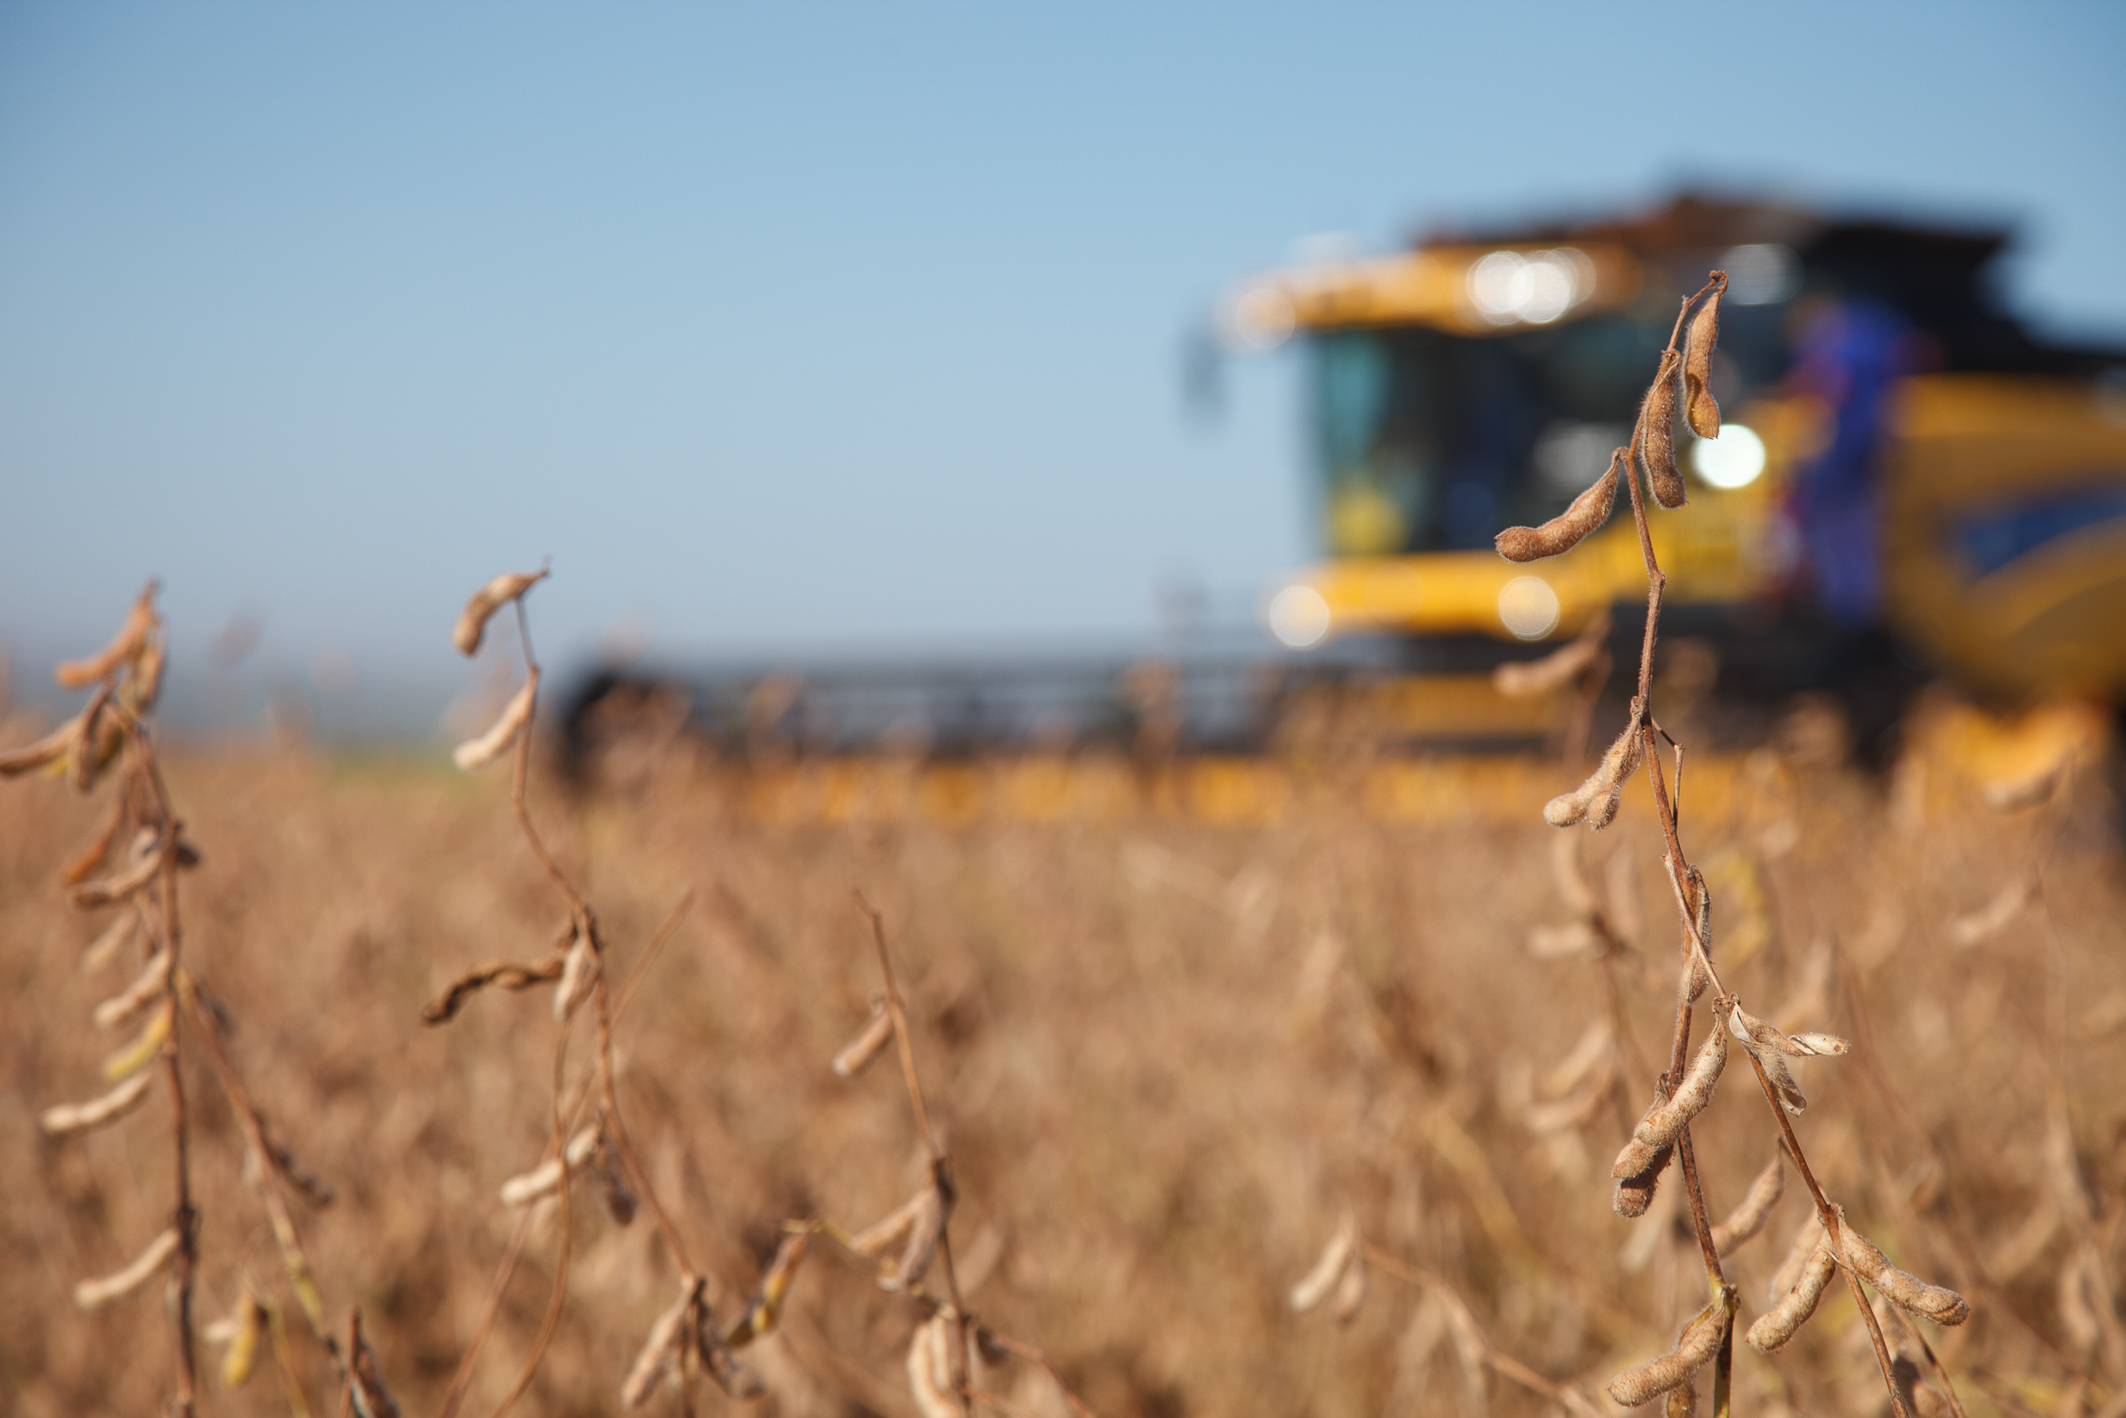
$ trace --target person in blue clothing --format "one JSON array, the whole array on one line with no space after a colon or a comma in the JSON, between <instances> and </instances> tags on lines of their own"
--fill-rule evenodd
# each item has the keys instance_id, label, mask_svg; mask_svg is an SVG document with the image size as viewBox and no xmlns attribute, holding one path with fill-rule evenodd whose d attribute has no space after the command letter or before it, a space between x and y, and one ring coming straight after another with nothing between
<instances>
[{"instance_id":1,"label":"person in blue clothing","mask_svg":"<svg viewBox=\"0 0 2126 1418\"><path fill-rule=\"evenodd\" d=\"M1923 366L1929 349L1924 336L1905 314L1884 302L1859 295L1839 295L1804 306L1795 337L1786 387L1819 401L1830 424L1821 448L1795 468L1790 507L1801 551L1797 590L1806 594L1803 624L1813 623L1804 679L1835 694L1846 713L1862 763L1880 770L1894 760L1903 710L1925 677L1919 666L1905 656L1883 623L1882 525L1884 464L1897 383Z\"/></svg>"},{"instance_id":2,"label":"person in blue clothing","mask_svg":"<svg viewBox=\"0 0 2126 1418\"><path fill-rule=\"evenodd\" d=\"M1880 531L1882 493L1880 473L1892 392L1898 380L1916 368L1917 343L1912 325L1896 309L1872 299L1847 298L1823 301L1806 314L1795 341L1789 386L1822 402L1832 425L1823 449L1796 469L1793 500L1808 575L1821 614L1840 630L1859 631L1877 624L1882 598Z\"/></svg>"}]
</instances>

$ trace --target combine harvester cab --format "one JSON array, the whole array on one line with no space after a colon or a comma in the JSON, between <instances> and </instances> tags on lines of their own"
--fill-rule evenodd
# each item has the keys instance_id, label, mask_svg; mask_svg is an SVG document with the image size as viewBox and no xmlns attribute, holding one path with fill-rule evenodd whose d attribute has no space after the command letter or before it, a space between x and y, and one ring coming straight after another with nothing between
<instances>
[{"instance_id":1,"label":"combine harvester cab","mask_svg":"<svg viewBox=\"0 0 2126 1418\"><path fill-rule=\"evenodd\" d=\"M1717 267L1730 275L1712 384L1725 416L1717 441L1676 428L1692 506L1686 516L1653 515L1655 547L1669 576L1670 634L1699 637L1716 652L1721 687L1767 702L1799 688L1832 687L1862 659L1902 653L1999 700L2075 695L2116 703L2126 688L2126 352L2045 345L1991 306L1983 277L2006 235L1834 220L1779 205L1684 198L1638 218L1425 241L1407 254L1281 271L1244 283L1225 301L1220 326L1232 347L1262 350L1296 334L1308 343L1323 560L1274 591L1269 628L1294 649L1368 637L1385 647L1371 693L1411 739L1518 739L1557 725L1561 704L1504 700L1489 689L1491 667L1579 632L1613 608L1620 641L1643 625L1643 568L1628 514L1559 559L1515 566L1491 550L1499 529L1544 522L1601 474L1628 432L1683 295ZM1854 390L1871 375L1864 336L1873 321L1880 391ZM1863 333L1840 345L1839 319Z\"/></svg>"}]
</instances>

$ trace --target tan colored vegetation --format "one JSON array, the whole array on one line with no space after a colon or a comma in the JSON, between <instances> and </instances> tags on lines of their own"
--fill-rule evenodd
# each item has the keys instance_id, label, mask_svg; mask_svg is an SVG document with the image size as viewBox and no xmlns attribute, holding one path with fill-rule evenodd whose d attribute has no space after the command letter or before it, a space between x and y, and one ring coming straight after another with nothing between
<instances>
[{"instance_id":1,"label":"tan colored vegetation","mask_svg":"<svg viewBox=\"0 0 2126 1418\"><path fill-rule=\"evenodd\" d=\"M1478 1384L1498 1413L1541 1412L1549 1402L1486 1364L1483 1346L1592 1398L1610 1375L1664 1350L1703 1298L1671 1177L1641 1222L1613 1215L1600 1169L1636 1121L1671 996L1667 928L1624 938L1619 1078L1575 1099L1588 1080L1551 1076L1604 1010L1590 957L1530 958L1530 932L1579 914L1549 866L1538 796L1515 824L1390 825L1326 803L1260 831L1149 817L1121 825L761 827L721 769L676 769L633 795L551 808L553 848L597 900L621 976L687 890L696 898L623 1018L619 1082L651 1172L734 1316L797 1217L885 1217L917 1191L927 1168L893 1068L838 1079L830 1060L870 1017L878 976L851 885L870 891L894 930L926 1074L963 1196L952 1222L970 1309L1043 1345L1098 1412L1463 1412ZM1944 791L1935 811L1905 817L1847 777L1739 774L1768 800L1695 838L1712 880L1756 880L1762 919L1723 890L1724 978L1781 1024L1835 1028L1855 1043L1844 1060L1804 1060L1811 1163L1857 1225L1901 1267L1969 1297L1971 1322L1926 1335L1971 1411L2097 1411L2123 1392L2115 1302L2126 1169L2126 904L2100 804L2089 792L2005 817ZM516 1221L496 1192L547 1144L545 1008L505 995L475 997L447 1031L418 1016L463 964L538 954L552 936L551 896L508 819L506 784L424 768L227 753L176 755L166 771L205 861L187 877L187 953L241 1023L225 1047L339 1202L298 1218L329 1306L362 1305L366 1337L404 1411L434 1413ZM66 908L53 881L97 810L58 782L33 779L0 796L0 940L7 985L0 1351L13 1412L152 1411L168 1392L168 1330L152 1293L82 1317L65 1301L75 1282L120 1271L166 1223L167 1138L139 1121L58 1143L39 1138L36 1113L81 1095L111 1043L86 1018L132 971L76 968L100 924ZM903 1371L920 1319L831 1249L810 1257L753 1357L780 1412L916 1412ZM605 1410L679 1281L651 1234L582 1205L565 1315L524 1411ZM275 1240L242 1193L235 1121L200 1077L201 1314L217 1317L280 1285ZM1737 1402L1752 1411L1879 1412L1885 1402L1859 1316L1839 1286L1777 1357L1737 1365ZM1348 1207L1378 1252L1452 1286L1444 1295L1374 1263L1369 1295L1346 1328L1285 1303ZM1647 826L1626 814L1580 865L1603 917L1671 921ZM1742 1203L1774 1149L1769 1113L1727 1101L1693 1126L1716 1215ZM510 1290L467 1411L488 1412L531 1348L551 1280L551 1210ZM1806 1198L1793 1186L1730 1264L1750 1324ZM2028 908L1978 944L1956 946L1949 926L2037 863L2041 885ZM268 1360L239 1394L201 1380L213 1412L287 1412ZM331 1369L298 1321L283 1339L317 1412ZM1045 1412L1041 1376L1014 1360L984 1382Z\"/></svg>"}]
</instances>

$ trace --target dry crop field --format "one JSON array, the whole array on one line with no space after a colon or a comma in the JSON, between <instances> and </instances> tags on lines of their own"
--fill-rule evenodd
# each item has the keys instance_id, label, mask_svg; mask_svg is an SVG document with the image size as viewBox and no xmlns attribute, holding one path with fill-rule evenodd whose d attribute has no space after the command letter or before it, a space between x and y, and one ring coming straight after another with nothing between
<instances>
[{"instance_id":1,"label":"dry crop field","mask_svg":"<svg viewBox=\"0 0 2126 1418\"><path fill-rule=\"evenodd\" d=\"M1710 373L1724 273L1684 300L1629 441L1563 515L1497 537L1512 562L1563 555L1628 499L1648 577L1646 626L1624 726L1577 788L1507 772L1434 778L1423 825L1369 813L1388 765L1360 751L1292 764L1263 823L1214 825L1176 811L1195 766L1156 754L1131 766L1143 811L1094 819L928 818L862 810L832 826L763 817L756 783L667 733L600 789L562 793L534 763L538 685L525 598L547 573L499 574L471 597L452 637L470 657L496 615L515 626L524 679L489 731L454 751L470 776L223 750L170 757L150 726L167 648L150 585L106 649L54 671L87 704L48 734L0 737L0 871L7 1070L0 1372L22 1413L331 1407L364 1418L751 1402L794 1413L1045 1414L1569 1411L1660 1403L1664 1412L2126 1414L2126 1337L2117 1302L2126 1189L2126 979L2115 806L2101 788L2100 717L2062 708L2003 735L1940 695L1921 705L1887 793L1845 772L1828 711L1800 705L1775 750L1685 773L1690 708L1655 676L1663 588L1649 518L1686 506L1673 426L1718 436ZM1499 675L1501 694L1577 686L1583 732L1611 669L1605 626ZM2049 742L2061 751L1975 792L1944 745Z\"/></svg>"},{"instance_id":2,"label":"dry crop field","mask_svg":"<svg viewBox=\"0 0 2126 1418\"><path fill-rule=\"evenodd\" d=\"M1269 829L1225 829L1150 814L1135 823L760 825L727 770L680 755L633 790L568 797L534 771L530 804L562 864L598 908L618 975L679 915L615 1028L618 1081L640 1158L724 1315L743 1305L792 1217L868 1224L920 1185L927 1163L890 1061L845 1082L828 1061L867 1018L879 978L855 887L880 907L901 969L919 1066L960 1195L950 1232L969 1309L1040 1346L1096 1413L1540 1413L1560 1406L1483 1363L1484 1344L1607 1412L1603 1381L1657 1351L1703 1298L1687 1218L1665 1196L1638 1222L1613 1214L1604 1168L1640 1110L1673 1007L1674 918L1651 821L1629 814L1600 837L1554 832L1528 810L1415 827L1338 809L1338 792ZM1969 1413L2118 1411L2126 1380L2115 1292L2126 1175L2126 902L2107 803L2083 774L2053 803L1999 814L1947 783L1916 803L1832 767L1788 767L1773 808L1696 830L1719 895L1726 983L1765 1013L1850 1037L1853 1055L1808 1064L1803 1132L1816 1173L1899 1264L1970 1297L1972 1320L1926 1334ZM448 1026L424 1025L422 1007L474 963L536 957L555 933L556 899L510 819L505 776L235 747L170 753L167 788L204 860L184 876L187 961L233 1022L223 1046L287 1145L338 1194L328 1208L293 1207L327 1312L354 1305L403 1411L436 1412L518 1219L496 1196L547 1144L555 1025L543 997L483 992ZM0 1380L12 1413L152 1412L169 1394L173 1343L159 1283L88 1316L67 1300L76 1281L116 1270L167 1221L168 1131L146 1119L56 1142L39 1136L38 1111L78 1097L128 1031L96 1030L88 1014L134 967L79 968L96 923L66 907L58 877L98 810L59 782L32 778L0 793L0 944L6 1075L0 1094ZM768 1387L761 1411L916 1413L902 1358L923 1311L874 1285L863 1262L823 1245L795 1278L778 1328L745 1351ZM566 1302L521 1412L606 1412L677 1276L645 1217L622 1229L576 1187ZM188 1065L202 1329L234 1306L246 1281L281 1307L288 1361L312 1413L338 1409L329 1358L291 1310L269 1221L241 1179L238 1125L204 1066ZM1858 1310L1834 1287L1815 1320L1775 1357L1737 1356L1734 1401L1747 1412L1886 1412ZM537 1213L465 1411L492 1412L536 1341L555 1271L557 1208ZM1701 1115L1695 1136L1707 1193L1726 1211L1776 1152L1773 1121L1738 1092ZM1293 1313L1287 1295L1348 1214L1372 1259L1356 1314ZM1749 1318L1809 1206L1795 1186L1729 1264ZM200 1401L210 1412L288 1411L271 1356L234 1392L203 1340ZM1598 965L1557 862L1561 841L1626 952ZM1066 1411L1036 1366L984 1368L984 1387L1030 1412ZM1619 1075L1588 1084L1590 1051Z\"/></svg>"}]
</instances>

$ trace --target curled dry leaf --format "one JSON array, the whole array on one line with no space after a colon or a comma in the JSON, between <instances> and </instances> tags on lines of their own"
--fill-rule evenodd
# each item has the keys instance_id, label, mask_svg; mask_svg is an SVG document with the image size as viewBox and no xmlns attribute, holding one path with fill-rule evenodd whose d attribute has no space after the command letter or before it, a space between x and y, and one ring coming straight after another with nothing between
<instances>
[{"instance_id":1,"label":"curled dry leaf","mask_svg":"<svg viewBox=\"0 0 2126 1418\"><path fill-rule=\"evenodd\" d=\"M452 640L461 653L469 657L478 651L488 621L497 610L515 600L548 575L546 570L535 573L506 573L496 576L469 599L453 629Z\"/></svg>"},{"instance_id":2,"label":"curled dry leaf","mask_svg":"<svg viewBox=\"0 0 2126 1418\"><path fill-rule=\"evenodd\" d=\"M1814 1311L1836 1268L1836 1257L1830 1241L1813 1215L1796 1241L1801 1260L1797 1266L1791 1256L1774 1281L1775 1291L1780 1288L1780 1279L1792 1274L1776 1304L1752 1324L1745 1337L1752 1348L1767 1356L1787 1343Z\"/></svg>"},{"instance_id":3,"label":"curled dry leaf","mask_svg":"<svg viewBox=\"0 0 2126 1418\"><path fill-rule=\"evenodd\" d=\"M537 678L534 672L510 700L498 718L486 733L458 745L453 752L453 760L461 770L470 771L492 762L511 746L529 724L534 708Z\"/></svg>"},{"instance_id":4,"label":"curled dry leaf","mask_svg":"<svg viewBox=\"0 0 2126 1418\"><path fill-rule=\"evenodd\" d=\"M1496 535L1495 546L1502 556L1513 562L1526 562L1556 556L1566 552L1605 523L1613 510L1619 474L1626 452L1620 449L1614 454L1609 468L1574 500L1563 513L1538 527L1510 527Z\"/></svg>"},{"instance_id":5,"label":"curled dry leaf","mask_svg":"<svg viewBox=\"0 0 2126 1418\"><path fill-rule=\"evenodd\" d=\"M1695 1377L1668 1391L1664 1406L1664 1418L1694 1418L1698 1408Z\"/></svg>"},{"instance_id":6,"label":"curled dry leaf","mask_svg":"<svg viewBox=\"0 0 2126 1418\"><path fill-rule=\"evenodd\" d=\"M1640 764L1642 751L1641 712L1635 701L1632 719L1590 776L1574 791L1554 798L1543 808L1546 822L1561 829L1586 821L1596 831L1611 824L1619 810L1623 786Z\"/></svg>"},{"instance_id":7,"label":"curled dry leaf","mask_svg":"<svg viewBox=\"0 0 2126 1418\"><path fill-rule=\"evenodd\" d=\"M1717 1256L1725 1256L1758 1233L1784 1192L1784 1171L1781 1159L1776 1155L1754 1180L1744 1199L1728 1217L1712 1228L1711 1236Z\"/></svg>"},{"instance_id":8,"label":"curled dry leaf","mask_svg":"<svg viewBox=\"0 0 2126 1418\"><path fill-rule=\"evenodd\" d=\"M1627 1407L1642 1405L1692 1379L1717 1352L1728 1323L1729 1312L1723 1296L1708 1304L1682 1328L1675 1348L1644 1365L1625 1370L1612 1378L1606 1387L1611 1399Z\"/></svg>"},{"instance_id":9,"label":"curled dry leaf","mask_svg":"<svg viewBox=\"0 0 2126 1418\"><path fill-rule=\"evenodd\" d=\"M1737 1001L1732 1006L1729 1018L1730 1032L1747 1046L1773 1050L1793 1057L1838 1056L1850 1052L1850 1044L1841 1037L1824 1033L1800 1033L1789 1035L1767 1022L1750 1015Z\"/></svg>"},{"instance_id":10,"label":"curled dry leaf","mask_svg":"<svg viewBox=\"0 0 2126 1418\"><path fill-rule=\"evenodd\" d=\"M1687 1124L1708 1104L1724 1067L1728 1053L1725 1033L1716 1029L1709 1032L1673 1096L1651 1106L1636 1127L1632 1138L1620 1153L1612 1167L1612 1178L1623 1179L1639 1176L1654 1163L1660 1149L1673 1145Z\"/></svg>"},{"instance_id":11,"label":"curled dry leaf","mask_svg":"<svg viewBox=\"0 0 2126 1418\"><path fill-rule=\"evenodd\" d=\"M179 1245L179 1232L173 1227L166 1229L154 1238L138 1257L123 1269L106 1277L80 1282L73 1289L72 1298L77 1307L85 1312L99 1309L140 1289L175 1253Z\"/></svg>"},{"instance_id":12,"label":"curled dry leaf","mask_svg":"<svg viewBox=\"0 0 2126 1418\"><path fill-rule=\"evenodd\" d=\"M1664 355L1659 371L1645 398L1641 409L1639 451L1646 470L1647 484L1655 500L1665 508L1674 509L1683 506L1687 500L1687 490L1675 462L1674 428L1677 400L1677 356L1671 352Z\"/></svg>"},{"instance_id":13,"label":"curled dry leaf","mask_svg":"<svg viewBox=\"0 0 2126 1418\"><path fill-rule=\"evenodd\" d=\"M140 651L155 624L153 603L158 587L152 581L137 598L120 630L105 647L94 655L61 663L54 669L54 679L61 688L79 690L105 679L124 661Z\"/></svg>"},{"instance_id":14,"label":"curled dry leaf","mask_svg":"<svg viewBox=\"0 0 2126 1418\"><path fill-rule=\"evenodd\" d=\"M1785 1111L1798 1116L1806 1109L1807 1099L1798 1087L1785 1061L1787 1057L1837 1056L1847 1052L1850 1046L1840 1037L1820 1033L1786 1034L1767 1022L1749 1015L1737 1001L1732 1004L1729 1014L1729 1030L1759 1063Z\"/></svg>"},{"instance_id":15,"label":"curled dry leaf","mask_svg":"<svg viewBox=\"0 0 2126 1418\"><path fill-rule=\"evenodd\" d=\"M1844 1262L1891 1301L1909 1313L1949 1326L1959 1325L1969 1318L1971 1308L1961 1295L1946 1288L1930 1285L1895 1267L1873 1243L1845 1223L1843 1210L1839 1208L1841 1252Z\"/></svg>"},{"instance_id":16,"label":"curled dry leaf","mask_svg":"<svg viewBox=\"0 0 2126 1418\"><path fill-rule=\"evenodd\" d=\"M680 1296L655 1322L622 1384L621 1399L624 1408L637 1408L651 1395L682 1353L690 1320L697 1305L704 1282L701 1277L685 1277L682 1281Z\"/></svg>"},{"instance_id":17,"label":"curled dry leaf","mask_svg":"<svg viewBox=\"0 0 2126 1418\"><path fill-rule=\"evenodd\" d=\"M863 1072L893 1038L893 1026L890 1012L882 997L874 1001L871 1015L864 1029L835 1055L832 1062L833 1072L845 1079L854 1078Z\"/></svg>"},{"instance_id":18,"label":"curled dry leaf","mask_svg":"<svg viewBox=\"0 0 2126 1418\"><path fill-rule=\"evenodd\" d=\"M1605 652L1610 626L1609 618L1606 612L1572 641L1538 660L1503 663L1493 671L1493 684L1501 695L1510 698L1531 698L1551 691L1567 683L1587 670Z\"/></svg>"},{"instance_id":19,"label":"curled dry leaf","mask_svg":"<svg viewBox=\"0 0 2126 1418\"><path fill-rule=\"evenodd\" d=\"M442 997L423 1008L422 1019L431 1026L453 1019L472 995L491 984L514 991L520 991L537 984L557 981L563 973L566 955L559 952L534 967L505 962L484 965L452 982Z\"/></svg>"},{"instance_id":20,"label":"curled dry leaf","mask_svg":"<svg viewBox=\"0 0 2126 1418\"><path fill-rule=\"evenodd\" d=\"M85 1103L55 1106L44 1111L39 1117L39 1126L48 1136L59 1137L89 1130L124 1116L143 1100L154 1076L145 1070L137 1072L104 1095Z\"/></svg>"},{"instance_id":21,"label":"curled dry leaf","mask_svg":"<svg viewBox=\"0 0 2126 1418\"><path fill-rule=\"evenodd\" d=\"M1711 359L1718 340L1719 304L1725 289L1724 284L1714 290L1693 315L1686 338L1683 365L1686 418L1693 431L1701 438L1714 439L1720 435L1720 409L1710 389Z\"/></svg>"},{"instance_id":22,"label":"curled dry leaf","mask_svg":"<svg viewBox=\"0 0 2126 1418\"><path fill-rule=\"evenodd\" d=\"M1354 1214L1347 1209L1342 1215L1337 1228L1312 1268L1289 1292L1288 1301L1294 1312L1303 1313L1313 1308L1326 1298L1350 1264L1358 1248L1359 1236Z\"/></svg>"}]
</instances>

